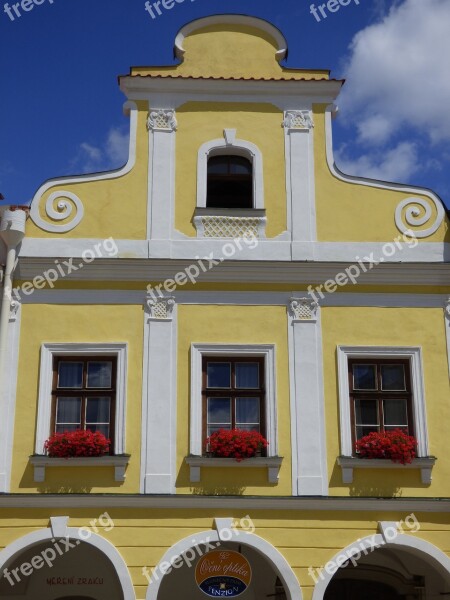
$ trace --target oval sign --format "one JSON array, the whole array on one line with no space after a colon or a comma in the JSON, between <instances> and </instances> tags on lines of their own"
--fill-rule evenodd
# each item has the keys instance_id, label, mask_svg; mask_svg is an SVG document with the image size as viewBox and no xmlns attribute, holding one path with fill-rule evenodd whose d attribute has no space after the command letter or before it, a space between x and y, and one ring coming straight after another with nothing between
<instances>
[{"instance_id":1,"label":"oval sign","mask_svg":"<svg viewBox=\"0 0 450 600\"><path fill-rule=\"evenodd\" d=\"M207 595L211 597L236 597L242 594L250 584L252 573L250 565L246 558L241 554L235 551L219 550L215 550L204 555L198 562L196 566L195 576L198 587Z\"/></svg>"}]
</instances>

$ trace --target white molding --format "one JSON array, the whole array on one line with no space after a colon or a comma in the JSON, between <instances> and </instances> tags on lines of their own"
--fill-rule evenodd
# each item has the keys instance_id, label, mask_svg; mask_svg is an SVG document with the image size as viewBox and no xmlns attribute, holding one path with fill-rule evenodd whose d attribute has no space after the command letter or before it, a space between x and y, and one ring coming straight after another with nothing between
<instances>
[{"instance_id":1,"label":"white molding","mask_svg":"<svg viewBox=\"0 0 450 600\"><path fill-rule=\"evenodd\" d=\"M326 454L325 415L323 377L323 359L321 317L320 307L315 304L310 319L299 319L296 311L290 307L299 300L291 299L288 304L288 337L290 392L291 436L292 452L292 492L294 496L328 496L328 478Z\"/></svg>"},{"instance_id":2,"label":"white molding","mask_svg":"<svg viewBox=\"0 0 450 600\"><path fill-rule=\"evenodd\" d=\"M325 117L326 139L326 153L328 166L333 176L344 182L386 190L403 192L412 196L401 201L396 207L393 216L396 227L402 233L411 231L411 227L424 225L432 218L432 206L436 211L436 219L426 230L413 230L416 238L425 238L430 236L438 230L445 217L445 210L442 200L433 192L429 189L385 182L384 181L346 175L336 166L334 158L332 132L332 118L336 111L336 105L331 105L326 108ZM415 197L416 193L427 197L428 201ZM406 222L402 221L404 213Z\"/></svg>"},{"instance_id":3,"label":"white molding","mask_svg":"<svg viewBox=\"0 0 450 600\"><path fill-rule=\"evenodd\" d=\"M202 443L202 360L203 356L228 356L263 357L265 361L265 380L266 393L265 404L266 426L266 438L269 443L267 450L268 457L278 457L278 449L277 413L276 390L276 379L275 346L266 344L237 344L191 343L191 383L190 406L190 455L201 457L203 452Z\"/></svg>"},{"instance_id":4,"label":"white molding","mask_svg":"<svg viewBox=\"0 0 450 600\"><path fill-rule=\"evenodd\" d=\"M250 160L253 166L253 208L258 209L264 209L264 191L263 168L263 159L262 154L258 147L254 144L245 140L235 138L236 133L235 129L226 129L224 132L224 137L206 142L201 146L198 152L197 163L197 208L206 208L207 200L207 164L210 157L220 155L235 155L244 157Z\"/></svg>"},{"instance_id":5,"label":"white molding","mask_svg":"<svg viewBox=\"0 0 450 600\"><path fill-rule=\"evenodd\" d=\"M264 539L252 533L233 528L227 530L226 541L239 543L244 546L248 546L254 548L261 556L265 558L280 578L286 593L286 600L303 600L302 591L297 578L289 564L282 554L271 544ZM220 533L213 529L208 531L199 532L195 534L195 540L191 535L179 541L170 548L164 555L161 560L155 568L155 573L164 573L163 564L172 564L175 559L188 551L195 543L197 547L207 542L219 548L221 541ZM146 600L157 600L160 588L163 578L159 578L151 583L147 589Z\"/></svg>"},{"instance_id":6,"label":"white molding","mask_svg":"<svg viewBox=\"0 0 450 600\"><path fill-rule=\"evenodd\" d=\"M147 221L147 240L171 240L173 231L175 210L175 171L176 117L175 108L170 107L162 109L150 109L149 128L148 198ZM167 126L156 127L156 119L152 119L152 115L165 115Z\"/></svg>"},{"instance_id":7,"label":"white molding","mask_svg":"<svg viewBox=\"0 0 450 600\"><path fill-rule=\"evenodd\" d=\"M330 497L302 497L252 496L224 497L187 494L162 495L124 494L111 495L99 494L10 494L0 495L0 508L21 508L33 510L40 508L66 509L71 508L98 508L102 510L106 507L117 508L160 508L184 511L188 509L210 509L275 510L322 511L326 512L343 511L365 511L378 513L399 511L406 512L418 511L416 512L443 514L450 513L450 500L443 498L386 498Z\"/></svg>"},{"instance_id":8,"label":"white molding","mask_svg":"<svg viewBox=\"0 0 450 600\"><path fill-rule=\"evenodd\" d=\"M193 456L189 456L184 459L186 463L190 468L190 482L201 482L201 468L267 468L267 478L269 483L277 484L279 479L279 473L283 459L282 457L254 457L239 461L239 462L232 458L203 457Z\"/></svg>"},{"instance_id":9,"label":"white molding","mask_svg":"<svg viewBox=\"0 0 450 600\"><path fill-rule=\"evenodd\" d=\"M46 468L65 468L78 467L89 468L110 467L114 467L116 483L125 481L125 474L126 468L129 462L129 456L108 456L94 457L54 458L46 456L30 456L29 460L34 469L34 482L45 482Z\"/></svg>"},{"instance_id":10,"label":"white molding","mask_svg":"<svg viewBox=\"0 0 450 600\"><path fill-rule=\"evenodd\" d=\"M337 351L338 363L339 397L341 456L350 458L353 454L350 409L350 398L348 378L348 361L355 358L406 359L410 360L410 366L415 433L417 441L417 454L419 458L425 458L429 456L427 423L422 356L422 351L420 347L361 346L338 346Z\"/></svg>"},{"instance_id":11,"label":"white molding","mask_svg":"<svg viewBox=\"0 0 450 600\"><path fill-rule=\"evenodd\" d=\"M338 457L337 462L342 470L342 481L346 484L353 483L353 470L358 468L367 469L402 469L407 470L416 469L420 469L421 473L421 480L423 484L430 485L432 480L432 470L436 461L435 457L418 458L414 459L412 463L405 465L393 462L389 459L363 459L355 457L346 457Z\"/></svg>"},{"instance_id":12,"label":"white molding","mask_svg":"<svg viewBox=\"0 0 450 600\"><path fill-rule=\"evenodd\" d=\"M19 302L13 301L16 306L16 310L11 316L9 322L9 327L7 344L8 352L5 358L5 372L7 376L4 382L2 382L0 395L1 401L0 438L0 493L8 493L10 490L13 448L14 444L14 433L16 400L19 360L20 338L22 308Z\"/></svg>"},{"instance_id":13,"label":"white molding","mask_svg":"<svg viewBox=\"0 0 450 600\"><path fill-rule=\"evenodd\" d=\"M120 178L129 173L134 167L136 160L136 149L138 114L137 104L129 99L124 106L124 113L130 115L130 126L129 157L125 166L117 170L94 174L60 178L48 180L37 190L30 207L30 216L36 226L45 231L52 233L63 233L73 230L81 221L84 215L84 209L82 201L73 192L60 190L50 194L45 203L45 211L48 217L54 221L59 221L70 217L75 206L75 215L72 221L63 225L46 221L41 217L39 210L40 201L45 193L50 189L57 186L61 186ZM64 198L71 200L73 205L67 202ZM54 205L57 201L57 210L54 209Z\"/></svg>"},{"instance_id":14,"label":"white molding","mask_svg":"<svg viewBox=\"0 0 450 600\"><path fill-rule=\"evenodd\" d=\"M144 313L143 383L142 394L142 420L140 490L142 494L175 494L177 437L177 308L173 296L160 300L170 307L170 313L161 319L152 314Z\"/></svg>"},{"instance_id":15,"label":"white molding","mask_svg":"<svg viewBox=\"0 0 450 600\"><path fill-rule=\"evenodd\" d=\"M95 548L108 558L117 576L123 596L123 600L136 600L134 589L128 567L120 554L114 545L104 538L90 530L90 536L87 537L83 528L73 527L67 527L66 534L68 539L76 541L77 544L87 544ZM17 558L27 550L45 542L54 542L54 533L51 526L48 528L35 531L17 539L0 552L0 569L1 571L12 564L16 558Z\"/></svg>"},{"instance_id":16,"label":"white molding","mask_svg":"<svg viewBox=\"0 0 450 600\"><path fill-rule=\"evenodd\" d=\"M280 30L267 21L259 18L243 15L229 14L227 15L214 15L194 20L183 26L176 35L175 42L175 53L177 58L183 61L185 52L183 46L185 38L191 35L197 30L214 25L241 25L258 29L264 32L274 39L277 45L276 60L281 61L286 57L287 51L287 42Z\"/></svg>"},{"instance_id":17,"label":"white molding","mask_svg":"<svg viewBox=\"0 0 450 600\"><path fill-rule=\"evenodd\" d=\"M52 394L53 362L54 356L74 356L78 355L93 356L109 355L117 357L116 407L115 422L115 433L114 454L122 456L125 452L127 377L128 343L42 343L41 350L39 381L38 410L37 420L35 454L40 456L45 454L44 444L50 433Z\"/></svg>"},{"instance_id":18,"label":"white molding","mask_svg":"<svg viewBox=\"0 0 450 600\"><path fill-rule=\"evenodd\" d=\"M356 540L352 543L338 552L327 564L336 565L342 564L342 558L343 554L348 560L354 556L358 559L361 557L361 549L368 548L404 549L419 557L427 563L431 562L436 569L443 575L445 581L449 581L450 577L450 558L434 545L416 536L405 533L400 533L393 539L387 542L381 533ZM312 596L312 600L323 600L328 586L334 576L336 571L333 569L322 569L320 578L316 585Z\"/></svg>"},{"instance_id":19,"label":"white molding","mask_svg":"<svg viewBox=\"0 0 450 600\"><path fill-rule=\"evenodd\" d=\"M447 298L445 302L444 314L445 328L446 332L447 350L448 361L449 371L449 378L450 376L450 298Z\"/></svg>"},{"instance_id":20,"label":"white molding","mask_svg":"<svg viewBox=\"0 0 450 600\"><path fill-rule=\"evenodd\" d=\"M64 538L68 536L68 525L69 517L65 516L60 516L56 517L50 517L50 525L52 532L54 538Z\"/></svg>"},{"instance_id":21,"label":"white molding","mask_svg":"<svg viewBox=\"0 0 450 600\"><path fill-rule=\"evenodd\" d=\"M306 321L311 322L317 322L320 305L309 296L303 296L301 297L291 298L288 304L288 307L293 323Z\"/></svg>"},{"instance_id":22,"label":"white molding","mask_svg":"<svg viewBox=\"0 0 450 600\"><path fill-rule=\"evenodd\" d=\"M281 261L287 269L309 268L307 269L322 268L322 263L328 263L333 269L333 277L337 272L338 267L341 271L365 256L371 259L371 252L375 261L383 257L383 249L386 242L392 245L392 240L384 242L344 242L288 241L284 232L276 238L269 238L260 240L257 248L240 250L234 258L227 261L231 265L250 260L258 269L263 261L269 265L273 264L277 270ZM91 272L106 264L113 269L133 261L138 264L137 259L150 259L195 260L196 255L213 253L220 257L223 244L221 240L198 238L173 237L173 239L135 240L116 240L119 251L117 258L100 258L90 265L86 265L83 270ZM438 242L423 242L414 248L405 246L392 257L385 257L381 264L375 266L365 274L360 275L358 282L370 282L383 276L388 269L396 269L398 277L402 277L402 269L444 269L448 269L450 253L450 244ZM103 243L101 239L45 239L24 237L19 255L22 262L42 258L54 259L64 257L82 258L83 251L97 243ZM315 264L298 264L299 261L309 261ZM164 166L164 173L169 177L170 171ZM46 268L55 267L51 260ZM397 283L397 279L391 279L391 283ZM182 235L173 230L173 235ZM418 283L412 278L409 283ZM324 283L322 278L316 283Z\"/></svg>"}]
</instances>

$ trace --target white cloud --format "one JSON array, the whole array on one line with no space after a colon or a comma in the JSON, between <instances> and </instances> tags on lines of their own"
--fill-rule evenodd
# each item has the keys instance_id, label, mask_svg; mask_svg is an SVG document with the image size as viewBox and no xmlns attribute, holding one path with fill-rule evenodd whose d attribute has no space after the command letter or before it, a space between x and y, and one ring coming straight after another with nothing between
<instances>
[{"instance_id":1,"label":"white cloud","mask_svg":"<svg viewBox=\"0 0 450 600\"><path fill-rule=\"evenodd\" d=\"M347 174L357 176L394 182L407 180L418 171L420 167L418 148L416 144L407 142L401 142L394 148L388 151L379 151L363 155L356 158L351 158L345 146L342 146L335 154L336 163L340 170Z\"/></svg>"},{"instance_id":2,"label":"white cloud","mask_svg":"<svg viewBox=\"0 0 450 600\"><path fill-rule=\"evenodd\" d=\"M87 142L81 143L75 157L70 163L70 170L85 173L97 172L121 167L127 162L129 147L129 133L122 128L113 126L110 130L104 143L98 146L95 146Z\"/></svg>"},{"instance_id":3,"label":"white cloud","mask_svg":"<svg viewBox=\"0 0 450 600\"><path fill-rule=\"evenodd\" d=\"M358 125L358 141L367 144L382 144L391 136L402 131L405 126L413 127L418 134L426 134L433 143L450 140L450 78L448 74L448 63L450 55L450 0L405 0L400 4L394 3L389 12L381 21L362 30L354 38L350 47L351 53L346 68L347 83L340 98L343 119L349 122L350 115Z\"/></svg>"}]
</instances>

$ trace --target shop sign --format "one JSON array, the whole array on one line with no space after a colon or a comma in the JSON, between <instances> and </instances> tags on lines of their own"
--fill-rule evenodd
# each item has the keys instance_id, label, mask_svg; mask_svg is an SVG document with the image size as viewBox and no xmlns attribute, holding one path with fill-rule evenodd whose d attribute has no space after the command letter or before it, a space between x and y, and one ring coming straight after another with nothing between
<instances>
[{"instance_id":1,"label":"shop sign","mask_svg":"<svg viewBox=\"0 0 450 600\"><path fill-rule=\"evenodd\" d=\"M195 576L197 585L204 593L210 597L236 597L242 594L248 587L251 581L252 573L250 565L246 558L240 553L234 551L216 550L203 555L198 562L196 566Z\"/></svg>"}]
</instances>

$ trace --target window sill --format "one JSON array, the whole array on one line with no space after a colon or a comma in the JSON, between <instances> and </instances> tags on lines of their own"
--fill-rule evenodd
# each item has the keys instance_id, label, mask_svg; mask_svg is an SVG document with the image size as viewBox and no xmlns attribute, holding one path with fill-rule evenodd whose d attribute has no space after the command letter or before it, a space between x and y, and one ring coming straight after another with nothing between
<instances>
[{"instance_id":1,"label":"window sill","mask_svg":"<svg viewBox=\"0 0 450 600\"><path fill-rule=\"evenodd\" d=\"M201 467L212 468L219 468L223 467L228 468L267 468L268 483L278 483L280 469L283 459L282 457L256 457L245 459L239 462L232 458L190 456L185 458L186 463L190 466L190 482L201 482Z\"/></svg>"},{"instance_id":2,"label":"window sill","mask_svg":"<svg viewBox=\"0 0 450 600\"><path fill-rule=\"evenodd\" d=\"M421 469L421 475L422 483L430 485L432 478L432 470L436 461L436 457L421 457L414 459L412 463L404 465L392 462L390 459L363 459L355 457L341 457L337 458L337 463L341 466L343 483L353 483L353 472L354 468L369 469Z\"/></svg>"},{"instance_id":3,"label":"window sill","mask_svg":"<svg viewBox=\"0 0 450 600\"><path fill-rule=\"evenodd\" d=\"M45 482L46 468L61 467L65 468L70 467L114 467L115 473L115 481L121 482L125 481L125 471L130 459L130 455L113 456L91 457L59 458L44 456L39 456L35 455L30 457L30 462L34 469L34 482Z\"/></svg>"},{"instance_id":4,"label":"window sill","mask_svg":"<svg viewBox=\"0 0 450 600\"><path fill-rule=\"evenodd\" d=\"M197 207L192 220L197 231L197 237L206 238L233 238L242 237L247 234L257 238L265 238L266 217L266 213L265 209L245 209L235 208L231 209L201 208Z\"/></svg>"}]
</instances>

